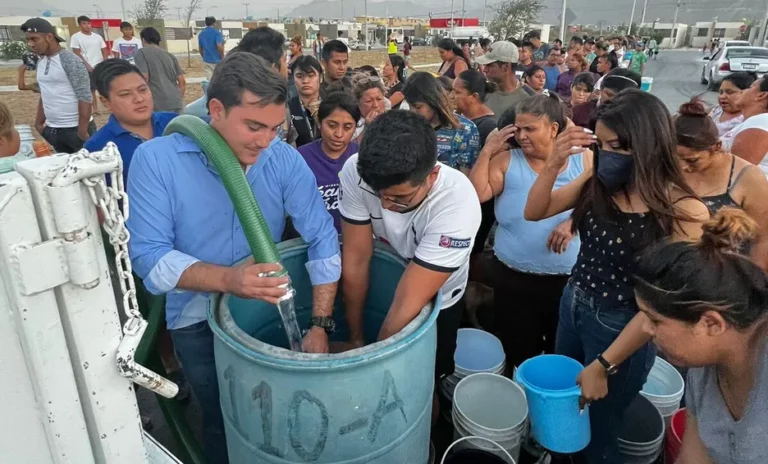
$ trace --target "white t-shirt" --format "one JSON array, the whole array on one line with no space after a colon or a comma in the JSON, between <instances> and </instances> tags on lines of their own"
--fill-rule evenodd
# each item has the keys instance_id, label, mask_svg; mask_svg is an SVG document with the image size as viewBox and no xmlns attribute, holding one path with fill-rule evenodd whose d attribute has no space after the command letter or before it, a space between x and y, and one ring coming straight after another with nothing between
<instances>
[{"instance_id":1,"label":"white t-shirt","mask_svg":"<svg viewBox=\"0 0 768 464\"><path fill-rule=\"evenodd\" d=\"M759 129L768 132L768 113L763 113L750 117L720 138L723 143L723 148L726 150L730 150L738 134L748 129ZM768 178L768 153L766 153L758 164L758 166Z\"/></svg>"},{"instance_id":2,"label":"white t-shirt","mask_svg":"<svg viewBox=\"0 0 768 464\"><path fill-rule=\"evenodd\" d=\"M119 53L119 58L128 60L133 63L135 52L142 48L142 44L140 39L136 37L132 37L129 41L121 37L113 42L112 50L111 51L115 53Z\"/></svg>"},{"instance_id":3,"label":"white t-shirt","mask_svg":"<svg viewBox=\"0 0 768 464\"><path fill-rule=\"evenodd\" d=\"M62 63L62 55L68 52L71 60L80 60L68 51L63 51L59 54L49 57L44 55L39 61L36 72L36 76L40 89L43 108L46 119L46 125L52 128L68 128L77 127L79 115L78 106L79 100L71 81ZM82 74L87 78L87 74ZM87 79L85 85L88 85Z\"/></svg>"},{"instance_id":4,"label":"white t-shirt","mask_svg":"<svg viewBox=\"0 0 768 464\"><path fill-rule=\"evenodd\" d=\"M71 40L70 45L72 49L80 49L81 54L87 63L92 67L94 67L98 64L103 61L102 49L106 48L107 46L103 38L98 34L92 32L92 33L88 35L78 32L71 36Z\"/></svg>"},{"instance_id":5,"label":"white t-shirt","mask_svg":"<svg viewBox=\"0 0 768 464\"><path fill-rule=\"evenodd\" d=\"M442 287L442 309L452 306L462 297L467 283L470 253L481 221L480 205L476 192L468 178L461 172L441 163L438 177L426 198L417 209L406 213L393 212L382 208L381 202L374 192L359 176L357 170L358 155L356 154L347 160L340 174L339 212L346 222L362 224L371 223L375 237L389 244L402 257L428 269L452 273Z\"/></svg>"}]
</instances>

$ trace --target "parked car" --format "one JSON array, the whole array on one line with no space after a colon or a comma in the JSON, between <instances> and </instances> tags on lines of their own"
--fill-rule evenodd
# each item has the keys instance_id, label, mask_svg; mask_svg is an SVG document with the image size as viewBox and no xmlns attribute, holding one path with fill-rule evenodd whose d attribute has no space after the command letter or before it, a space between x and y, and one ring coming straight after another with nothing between
<instances>
[{"instance_id":1,"label":"parked car","mask_svg":"<svg viewBox=\"0 0 768 464\"><path fill-rule=\"evenodd\" d=\"M753 46L750 42L742 40L730 40L725 42L724 47L744 47Z\"/></svg>"},{"instance_id":2,"label":"parked car","mask_svg":"<svg viewBox=\"0 0 768 464\"><path fill-rule=\"evenodd\" d=\"M704 60L706 60L702 69L701 79L701 83L707 85L709 90L714 90L718 88L724 77L734 72L755 72L760 78L768 72L768 48L762 47L743 46L731 47L726 46L719 50L710 58L705 57Z\"/></svg>"},{"instance_id":3,"label":"parked car","mask_svg":"<svg viewBox=\"0 0 768 464\"><path fill-rule=\"evenodd\" d=\"M426 39L422 38L413 38L411 41L412 46L425 46L428 44L427 43Z\"/></svg>"},{"instance_id":4,"label":"parked car","mask_svg":"<svg viewBox=\"0 0 768 464\"><path fill-rule=\"evenodd\" d=\"M355 50L370 50L372 45L368 44L367 46L362 42L355 41L351 41L349 45L350 49Z\"/></svg>"}]
</instances>

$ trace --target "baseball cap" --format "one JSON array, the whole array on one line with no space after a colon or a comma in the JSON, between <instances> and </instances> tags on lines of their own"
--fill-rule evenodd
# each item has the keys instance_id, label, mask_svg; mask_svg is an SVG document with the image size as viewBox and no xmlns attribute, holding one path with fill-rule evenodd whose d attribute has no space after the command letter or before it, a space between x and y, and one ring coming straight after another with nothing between
<instances>
[{"instance_id":1,"label":"baseball cap","mask_svg":"<svg viewBox=\"0 0 768 464\"><path fill-rule=\"evenodd\" d=\"M487 65L495 62L518 63L519 57L518 47L513 43L506 41L498 41L491 44L488 52L476 58L475 61L482 65Z\"/></svg>"},{"instance_id":2,"label":"baseball cap","mask_svg":"<svg viewBox=\"0 0 768 464\"><path fill-rule=\"evenodd\" d=\"M47 34L49 33L53 35L55 39L59 42L64 42L65 40L60 37L57 33L55 27L43 18L32 18L24 22L21 26L21 30L24 32Z\"/></svg>"}]
</instances>

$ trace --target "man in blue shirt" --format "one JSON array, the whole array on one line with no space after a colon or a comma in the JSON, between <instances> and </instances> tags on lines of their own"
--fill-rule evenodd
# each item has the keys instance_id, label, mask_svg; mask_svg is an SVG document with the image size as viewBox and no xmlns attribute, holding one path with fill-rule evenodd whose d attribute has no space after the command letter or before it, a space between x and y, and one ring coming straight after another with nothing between
<instances>
[{"instance_id":1,"label":"man in blue shirt","mask_svg":"<svg viewBox=\"0 0 768 464\"><path fill-rule=\"evenodd\" d=\"M115 143L123 160L123 175L126 182L131 161L135 151L143 142L162 135L167 125L177 114L168 112L153 112L153 98L147 82L137 67L126 60L105 60L94 68L93 76L99 96L104 106L112 113L107 123L85 142L84 148L90 151L101 151L109 141Z\"/></svg>"},{"instance_id":2,"label":"man in blue shirt","mask_svg":"<svg viewBox=\"0 0 768 464\"><path fill-rule=\"evenodd\" d=\"M224 55L224 39L222 33L215 28L216 18L209 16L205 18L206 28L198 34L198 40L199 52L203 60L204 69L206 77L210 82L217 64L220 63Z\"/></svg>"},{"instance_id":3,"label":"man in blue shirt","mask_svg":"<svg viewBox=\"0 0 768 464\"><path fill-rule=\"evenodd\" d=\"M148 290L155 294L167 293L166 320L187 379L200 401L203 412L205 448L210 463L228 463L213 350L213 335L206 321L206 311L217 293L231 293L241 297L275 303L286 291L278 286L287 283L287 278L261 277L280 269L278 264L235 264L251 254L231 201L214 166L193 140L178 133L146 142L136 150L128 181L131 213L127 226L131 234L130 254L134 269L143 279ZM296 229L309 244L307 268L313 287L313 320L331 317L341 270L338 236L320 195L312 172L296 150L275 137L284 120L287 83L265 60L251 53L231 53L220 63L208 89L210 124L229 145L242 166L274 240L279 241L284 229L286 216L290 216ZM304 351L328 352L328 340L324 329L314 325L303 340Z\"/></svg>"}]
</instances>

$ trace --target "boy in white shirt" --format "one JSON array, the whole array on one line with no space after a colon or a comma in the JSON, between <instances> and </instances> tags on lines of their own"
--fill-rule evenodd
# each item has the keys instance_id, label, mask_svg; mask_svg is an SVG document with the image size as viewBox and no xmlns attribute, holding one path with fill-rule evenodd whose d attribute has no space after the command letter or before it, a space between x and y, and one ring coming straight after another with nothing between
<instances>
[{"instance_id":1,"label":"boy in white shirt","mask_svg":"<svg viewBox=\"0 0 768 464\"><path fill-rule=\"evenodd\" d=\"M142 48L142 43L140 39L134 36L134 29L131 23L125 21L120 24L120 29L123 36L113 41L113 45L111 50L113 58L119 58L124 59L134 64L134 56L137 51Z\"/></svg>"},{"instance_id":2,"label":"boy in white shirt","mask_svg":"<svg viewBox=\"0 0 768 464\"><path fill-rule=\"evenodd\" d=\"M363 345L362 314L369 282L369 265L373 250L373 240L378 239L388 243L403 258L409 262L399 282L391 307L379 333L379 341L395 335L416 317L424 306L442 290L441 312L437 321L437 348L435 372L436 380L453 373L456 338L465 304L464 295L467 282L470 252L481 220L481 212L478 197L469 180L464 174L437 161L436 135L428 121L416 113L398 110L383 113L368 127L358 155L353 155L345 164L340 174L339 210L342 218L342 283L346 314L353 346Z\"/></svg>"},{"instance_id":3,"label":"boy in white shirt","mask_svg":"<svg viewBox=\"0 0 768 464\"><path fill-rule=\"evenodd\" d=\"M92 32L91 21L89 17L80 15L77 19L80 31L72 35L70 41L70 46L73 52L83 61L90 76L92 97L93 114L98 114L98 107L97 103L95 82L93 80L93 68L98 64L107 59L108 55L108 49L105 41L100 35Z\"/></svg>"}]
</instances>

